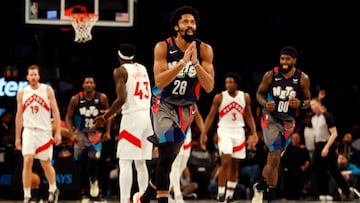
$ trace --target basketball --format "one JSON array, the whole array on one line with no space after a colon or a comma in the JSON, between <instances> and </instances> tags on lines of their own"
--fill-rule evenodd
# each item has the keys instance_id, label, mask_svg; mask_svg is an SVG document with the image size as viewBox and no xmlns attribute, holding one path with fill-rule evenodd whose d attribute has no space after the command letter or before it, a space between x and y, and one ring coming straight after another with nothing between
<instances>
[{"instance_id":1,"label":"basketball","mask_svg":"<svg viewBox=\"0 0 360 203\"><path fill-rule=\"evenodd\" d=\"M41 187L40 186L41 180L38 174L34 173L32 173L31 180L31 187L32 189L37 188Z\"/></svg>"}]
</instances>

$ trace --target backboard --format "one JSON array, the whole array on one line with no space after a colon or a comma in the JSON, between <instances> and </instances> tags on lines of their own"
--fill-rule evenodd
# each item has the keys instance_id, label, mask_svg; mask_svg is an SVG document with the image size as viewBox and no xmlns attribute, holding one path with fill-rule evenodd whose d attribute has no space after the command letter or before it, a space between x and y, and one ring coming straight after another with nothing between
<instances>
[{"instance_id":1,"label":"backboard","mask_svg":"<svg viewBox=\"0 0 360 203\"><path fill-rule=\"evenodd\" d=\"M95 26L113 27L130 27L134 26L134 8L135 0L25 0L25 24L60 25L71 25L69 18L66 14L72 10L72 12L84 12L82 8L85 8L86 12L90 13L94 13L98 15L100 19L96 22Z\"/></svg>"}]
</instances>

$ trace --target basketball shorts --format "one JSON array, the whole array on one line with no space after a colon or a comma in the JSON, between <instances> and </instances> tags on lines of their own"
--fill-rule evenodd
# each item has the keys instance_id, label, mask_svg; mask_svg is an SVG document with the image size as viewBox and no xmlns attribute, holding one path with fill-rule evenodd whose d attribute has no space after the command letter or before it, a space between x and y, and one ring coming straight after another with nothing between
<instances>
[{"instance_id":1,"label":"basketball shorts","mask_svg":"<svg viewBox=\"0 0 360 203\"><path fill-rule=\"evenodd\" d=\"M263 113L262 120L261 124L264 137L264 141L267 146L268 146L269 150L269 152L271 152L275 150L282 150L284 149L290 144L291 140L291 136L294 130L295 125L295 121L277 120L274 117L267 113Z\"/></svg>"},{"instance_id":2,"label":"basketball shorts","mask_svg":"<svg viewBox=\"0 0 360 203\"><path fill-rule=\"evenodd\" d=\"M222 154L231 154L233 158L240 159L244 159L246 156L246 141L245 132L243 128L242 127L238 128L232 128L218 127L217 131L219 140L218 141L219 153Z\"/></svg>"},{"instance_id":3,"label":"basketball shorts","mask_svg":"<svg viewBox=\"0 0 360 203\"><path fill-rule=\"evenodd\" d=\"M33 128L24 128L22 134L22 154L25 155L35 155L35 158L42 160L52 160L53 154L53 138L52 131L50 130L44 130Z\"/></svg>"},{"instance_id":4,"label":"basketball shorts","mask_svg":"<svg viewBox=\"0 0 360 203\"><path fill-rule=\"evenodd\" d=\"M116 156L120 159L141 160L149 160L152 158L152 154L153 144L147 140L147 136L153 135L153 131L150 114L150 111L138 111L127 114L123 114L120 124L120 128L118 138L117 148L117 152Z\"/></svg>"},{"instance_id":5,"label":"basketball shorts","mask_svg":"<svg viewBox=\"0 0 360 203\"><path fill-rule=\"evenodd\" d=\"M165 102L161 102L155 107L159 110L153 112L153 122L155 133L159 138L159 143L170 142L179 143L184 141L186 133L188 129L190 130L191 125L194 118L195 110L194 106L183 107L179 106L174 106Z\"/></svg>"}]
</instances>

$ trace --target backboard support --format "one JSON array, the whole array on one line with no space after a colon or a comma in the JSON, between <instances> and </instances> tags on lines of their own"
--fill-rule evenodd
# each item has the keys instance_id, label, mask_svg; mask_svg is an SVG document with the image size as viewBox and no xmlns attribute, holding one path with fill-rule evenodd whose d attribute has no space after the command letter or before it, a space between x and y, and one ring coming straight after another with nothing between
<instances>
[{"instance_id":1,"label":"backboard support","mask_svg":"<svg viewBox=\"0 0 360 203\"><path fill-rule=\"evenodd\" d=\"M81 6L86 7L88 13L93 13L99 16L99 19L94 26L113 27L134 27L135 4L135 0L25 0L25 23L28 24L51 25L71 25L71 22L68 16L65 15L65 11L70 8L74 6Z\"/></svg>"}]
</instances>

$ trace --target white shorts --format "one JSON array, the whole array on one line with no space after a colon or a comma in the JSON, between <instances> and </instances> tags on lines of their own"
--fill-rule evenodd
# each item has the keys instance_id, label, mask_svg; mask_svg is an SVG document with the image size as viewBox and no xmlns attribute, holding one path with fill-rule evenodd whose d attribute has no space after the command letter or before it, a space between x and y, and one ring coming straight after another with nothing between
<instances>
[{"instance_id":1,"label":"white shorts","mask_svg":"<svg viewBox=\"0 0 360 203\"><path fill-rule=\"evenodd\" d=\"M153 130L150 115L150 111L139 111L137 112L133 112L130 114L123 114L120 124L120 128L118 137L117 150L117 158L121 159L140 160L148 160L152 159L153 144L149 141L147 139L148 136L153 135Z\"/></svg>"},{"instance_id":2,"label":"white shorts","mask_svg":"<svg viewBox=\"0 0 360 203\"><path fill-rule=\"evenodd\" d=\"M186 133L184 142L181 147L179 151L178 155L180 155L188 157L190 156L192 141L192 136L191 129L190 127Z\"/></svg>"},{"instance_id":3,"label":"white shorts","mask_svg":"<svg viewBox=\"0 0 360 203\"><path fill-rule=\"evenodd\" d=\"M42 160L52 160L53 154L53 138L52 131L50 130L43 130L32 128L24 128L22 134L22 154L25 155L35 155L35 158Z\"/></svg>"},{"instance_id":4,"label":"white shorts","mask_svg":"<svg viewBox=\"0 0 360 203\"><path fill-rule=\"evenodd\" d=\"M219 154L221 155L222 153L227 154L232 154L232 158L243 159L246 157L246 141L245 132L243 128L224 128L218 127L217 131L219 140L218 139Z\"/></svg>"}]
</instances>

